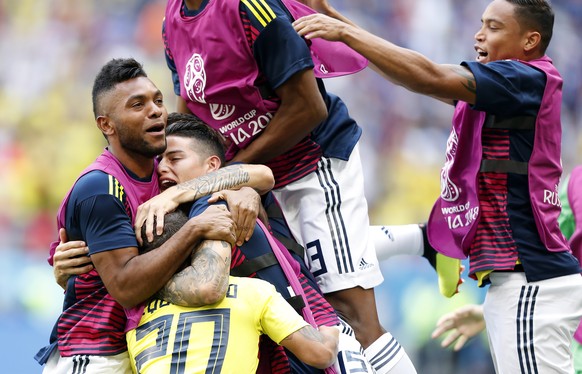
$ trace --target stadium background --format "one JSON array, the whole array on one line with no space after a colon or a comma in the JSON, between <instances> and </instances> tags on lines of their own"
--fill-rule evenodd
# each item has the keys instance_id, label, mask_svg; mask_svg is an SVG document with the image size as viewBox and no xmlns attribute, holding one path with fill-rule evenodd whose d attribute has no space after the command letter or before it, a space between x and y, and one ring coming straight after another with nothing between
<instances>
[{"instance_id":1,"label":"stadium background","mask_svg":"<svg viewBox=\"0 0 582 374\"><path fill-rule=\"evenodd\" d=\"M3 167L0 172L0 371L7 373L40 373L40 368L32 358L37 349L45 344L62 302L62 292L53 280L52 271L45 261L48 244L55 236L55 213L59 202L79 171L95 158L105 144L93 121L90 98L92 81L101 64L114 57L134 57L143 63L150 77L164 92L169 110L175 107L169 76L163 57L160 28L165 1L161 0L0 0L0 161ZM368 70L351 77L327 80L328 89L342 97L364 130L362 150L372 224L414 223L425 220L439 191L439 172L453 108L393 86ZM437 317L459 305L482 300L484 290L477 290L471 280L462 286L462 293L449 300L439 296L433 271L425 260L403 256L382 263L386 281L377 291L378 304L383 324L399 339L422 374L492 373L485 339L476 339L458 354L440 348L429 337ZM335 6L365 28L400 45L420 51L437 62L452 63L475 57L473 36L480 25L480 16L488 1L482 0L332 0ZM582 0L554 0L556 23L549 53L564 77L563 160L565 172L581 161L582 89Z\"/></svg>"}]
</instances>

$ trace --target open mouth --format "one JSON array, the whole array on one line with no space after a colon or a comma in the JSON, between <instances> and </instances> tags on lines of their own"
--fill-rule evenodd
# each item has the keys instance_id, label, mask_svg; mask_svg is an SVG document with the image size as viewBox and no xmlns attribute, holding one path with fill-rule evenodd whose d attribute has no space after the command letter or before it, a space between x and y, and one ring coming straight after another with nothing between
<instances>
[{"instance_id":1,"label":"open mouth","mask_svg":"<svg viewBox=\"0 0 582 374\"><path fill-rule=\"evenodd\" d=\"M156 124L147 129L146 132L151 133L158 133L163 132L165 128L163 124Z\"/></svg>"},{"instance_id":2,"label":"open mouth","mask_svg":"<svg viewBox=\"0 0 582 374\"><path fill-rule=\"evenodd\" d=\"M175 181L167 179L162 179L159 184L162 191L167 189L177 184Z\"/></svg>"},{"instance_id":3,"label":"open mouth","mask_svg":"<svg viewBox=\"0 0 582 374\"><path fill-rule=\"evenodd\" d=\"M477 54L476 60L479 61L483 60L484 59L488 56L488 53L482 49L477 47L475 47L475 52L476 50Z\"/></svg>"}]
</instances>

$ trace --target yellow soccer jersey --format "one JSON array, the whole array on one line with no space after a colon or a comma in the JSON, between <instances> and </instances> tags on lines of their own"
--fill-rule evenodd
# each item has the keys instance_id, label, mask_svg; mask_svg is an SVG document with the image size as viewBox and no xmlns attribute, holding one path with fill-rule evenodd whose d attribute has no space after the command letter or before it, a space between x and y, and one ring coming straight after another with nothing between
<instances>
[{"instance_id":1,"label":"yellow soccer jersey","mask_svg":"<svg viewBox=\"0 0 582 374\"><path fill-rule=\"evenodd\" d=\"M137 328L127 333L128 348L134 372L162 374L169 373L255 373L258 365L258 346L260 334L266 334L277 343L307 324L275 289L272 285L259 279L230 277L230 285L226 296L220 303L198 308L181 307L159 300L152 300L146 307Z\"/></svg>"}]
</instances>

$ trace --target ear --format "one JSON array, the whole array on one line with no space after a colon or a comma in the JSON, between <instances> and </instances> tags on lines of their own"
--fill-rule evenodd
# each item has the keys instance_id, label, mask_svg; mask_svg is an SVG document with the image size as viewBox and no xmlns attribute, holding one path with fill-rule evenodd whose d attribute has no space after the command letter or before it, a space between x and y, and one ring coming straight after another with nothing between
<instances>
[{"instance_id":1,"label":"ear","mask_svg":"<svg viewBox=\"0 0 582 374\"><path fill-rule=\"evenodd\" d=\"M533 51L537 48L538 48L541 42L541 35L539 32L535 31L529 31L525 33L524 50L525 53L529 53Z\"/></svg>"},{"instance_id":2,"label":"ear","mask_svg":"<svg viewBox=\"0 0 582 374\"><path fill-rule=\"evenodd\" d=\"M106 137L108 137L114 133L115 132L113 126L112 126L110 118L106 116L98 116L96 120L97 127L99 128Z\"/></svg>"},{"instance_id":3,"label":"ear","mask_svg":"<svg viewBox=\"0 0 582 374\"><path fill-rule=\"evenodd\" d=\"M210 172L218 170L221 166L221 161L219 157L215 155L211 155L213 156L208 157L206 161L207 167L207 172Z\"/></svg>"}]
</instances>

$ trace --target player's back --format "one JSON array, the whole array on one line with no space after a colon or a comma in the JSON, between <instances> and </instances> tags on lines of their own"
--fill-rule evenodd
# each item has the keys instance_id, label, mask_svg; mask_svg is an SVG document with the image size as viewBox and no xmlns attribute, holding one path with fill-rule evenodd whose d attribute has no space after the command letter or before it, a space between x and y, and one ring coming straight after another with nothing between
<instances>
[{"instance_id":1,"label":"player's back","mask_svg":"<svg viewBox=\"0 0 582 374\"><path fill-rule=\"evenodd\" d=\"M169 372L171 367L178 372L205 373L210 368L210 372L237 373L255 373L258 363L258 342L261 334L267 334L277 343L306 324L275 290L273 286L259 279L230 277L229 289L225 298L219 303L197 308L181 307L156 299L151 300L146 307L138 327L127 333L128 348L134 369L141 373L152 373Z\"/></svg>"}]
</instances>

